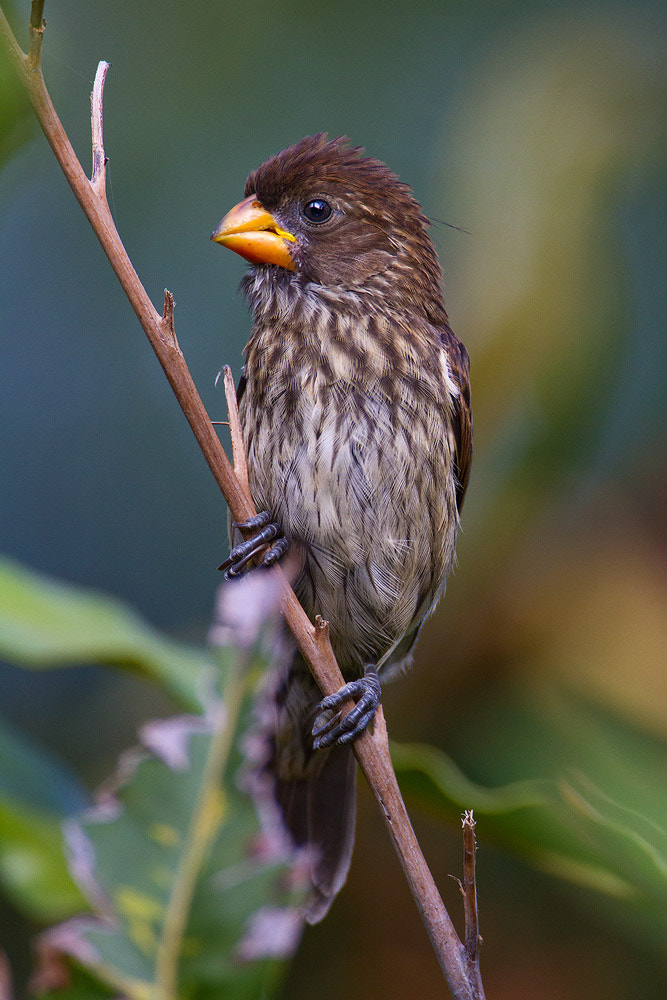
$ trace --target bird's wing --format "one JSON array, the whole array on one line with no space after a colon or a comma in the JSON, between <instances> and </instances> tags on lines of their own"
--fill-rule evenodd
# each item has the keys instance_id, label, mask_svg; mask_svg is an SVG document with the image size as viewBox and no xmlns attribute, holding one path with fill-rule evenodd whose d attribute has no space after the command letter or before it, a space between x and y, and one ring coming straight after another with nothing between
<instances>
[{"instance_id":1,"label":"bird's wing","mask_svg":"<svg viewBox=\"0 0 667 1000\"><path fill-rule=\"evenodd\" d=\"M446 353L451 375L459 390L458 395L453 398L453 427L456 448L455 452L456 494L457 508L460 514L468 482L472 455L473 432L469 374L470 363L467 350L448 327L441 331L441 342Z\"/></svg>"}]
</instances>

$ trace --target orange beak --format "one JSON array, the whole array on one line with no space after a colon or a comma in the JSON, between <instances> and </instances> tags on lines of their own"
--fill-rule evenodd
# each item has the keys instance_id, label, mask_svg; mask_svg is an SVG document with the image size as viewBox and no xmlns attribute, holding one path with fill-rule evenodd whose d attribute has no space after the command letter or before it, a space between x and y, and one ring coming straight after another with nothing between
<instances>
[{"instance_id":1,"label":"orange beak","mask_svg":"<svg viewBox=\"0 0 667 1000\"><path fill-rule=\"evenodd\" d=\"M295 270L295 264L289 251L289 242L295 242L295 236L279 227L274 218L261 204L253 193L229 211L211 235L211 240L232 250L250 262L275 264L287 269Z\"/></svg>"}]
</instances>

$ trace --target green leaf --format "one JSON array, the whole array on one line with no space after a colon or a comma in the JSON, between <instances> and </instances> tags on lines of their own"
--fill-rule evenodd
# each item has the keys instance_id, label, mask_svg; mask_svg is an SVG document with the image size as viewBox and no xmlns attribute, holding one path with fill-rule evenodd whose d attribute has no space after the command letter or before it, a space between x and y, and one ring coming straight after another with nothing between
<instances>
[{"instance_id":1,"label":"green leaf","mask_svg":"<svg viewBox=\"0 0 667 1000\"><path fill-rule=\"evenodd\" d=\"M141 729L142 747L124 756L115 780L108 785L95 807L67 826L72 871L100 920L66 922L47 935L47 941L129 1000L208 1000L231 995L240 1000L265 996L280 979L283 963L297 945L303 924L299 911L306 885L303 855L293 851L274 815L273 798L258 780L252 781L253 800L236 777L242 760L234 742L238 726L247 724L256 680L267 664L247 644L238 651L230 647L219 650L223 699L211 699L205 716L182 716L150 724Z\"/></svg>"},{"instance_id":2,"label":"green leaf","mask_svg":"<svg viewBox=\"0 0 667 1000\"><path fill-rule=\"evenodd\" d=\"M0 798L0 880L3 890L17 908L31 918L46 923L65 918L85 908L84 897L71 878L66 861L60 821L52 816Z\"/></svg>"},{"instance_id":3,"label":"green leaf","mask_svg":"<svg viewBox=\"0 0 667 1000\"><path fill-rule=\"evenodd\" d=\"M92 950L90 966L102 980L135 1000L153 997L216 997L234 989L234 997L255 997L276 972L270 951L256 963L241 960L248 948L247 929L264 917L291 938L282 955L286 958L297 941L300 927L295 895L285 903L283 887L290 859L285 852L260 847L261 833L252 805L228 780L223 791L207 784L205 775L219 730L199 720L182 718L154 728L150 738L170 746L171 763L152 755L136 761L131 779L119 789L116 804L104 804L70 832L74 870L111 925L90 923L80 935Z\"/></svg>"},{"instance_id":4,"label":"green leaf","mask_svg":"<svg viewBox=\"0 0 667 1000\"><path fill-rule=\"evenodd\" d=\"M36 747L0 718L0 882L5 892L17 908L31 918L45 922L62 919L84 908L85 900L70 876L65 854L61 824L62 819L87 803L87 796L70 771L52 755Z\"/></svg>"},{"instance_id":5,"label":"green leaf","mask_svg":"<svg viewBox=\"0 0 667 1000\"><path fill-rule=\"evenodd\" d=\"M85 789L67 765L53 754L35 743L0 716L0 799L9 798L31 808L63 817L79 811L87 805L89 800Z\"/></svg>"},{"instance_id":6,"label":"green leaf","mask_svg":"<svg viewBox=\"0 0 667 1000\"><path fill-rule=\"evenodd\" d=\"M4 45L0 43L0 168L4 165L22 144L28 141L35 132L35 122L27 95L10 60L8 51Z\"/></svg>"},{"instance_id":7,"label":"green leaf","mask_svg":"<svg viewBox=\"0 0 667 1000\"><path fill-rule=\"evenodd\" d=\"M643 733L574 698L551 690L529 699L522 695L510 695L486 717L483 707L470 734L479 770L487 757L489 781L504 777L507 782L494 787L471 782L446 754L430 746L392 745L392 757L405 795L437 817L449 820L464 809L474 809L481 844L486 837L547 872L612 896L642 916L656 938L667 932L667 834L664 828L667 805L664 782L665 749Z\"/></svg>"},{"instance_id":8,"label":"green leaf","mask_svg":"<svg viewBox=\"0 0 667 1000\"><path fill-rule=\"evenodd\" d=\"M203 673L211 671L210 658L203 652L166 639L120 601L84 590L29 570L3 557L0 561L0 657L19 666L41 669L79 663L103 663L133 669L156 679L187 708L201 708L199 691Z\"/></svg>"}]
</instances>

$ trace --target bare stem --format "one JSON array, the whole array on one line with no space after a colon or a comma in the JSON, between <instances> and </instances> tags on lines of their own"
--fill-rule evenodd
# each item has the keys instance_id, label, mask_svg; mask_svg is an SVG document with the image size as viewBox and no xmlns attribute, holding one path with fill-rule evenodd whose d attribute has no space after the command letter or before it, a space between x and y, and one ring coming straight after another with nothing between
<instances>
[{"instance_id":1,"label":"bare stem","mask_svg":"<svg viewBox=\"0 0 667 1000\"><path fill-rule=\"evenodd\" d=\"M106 161L103 138L103 91L109 64L104 61L100 61L95 77L94 86L91 96L91 122L92 144L92 169L91 184L99 198L106 200Z\"/></svg>"},{"instance_id":2,"label":"bare stem","mask_svg":"<svg viewBox=\"0 0 667 1000\"><path fill-rule=\"evenodd\" d=\"M126 252L109 211L105 190L105 157L102 126L102 94L108 64L100 63L92 96L93 170L91 182L87 179L52 104L41 71L41 53L44 24L42 20L43 0L33 0L30 25L30 55L23 54L0 7L0 35L4 38L27 91L45 135L150 342L235 520L242 522L256 513L240 458L243 448L234 396L230 408L230 424L240 478L234 473L200 398L177 342L173 320L173 296L166 290L162 317L154 308ZM355 754L379 804L404 871L454 1000L482 1000L483 994L469 978L468 953L456 933L413 832L391 762L383 713L378 709L373 734L367 731L354 745ZM281 584L284 617L321 690L327 695L338 690L344 683L329 642L328 627L321 621L312 626L280 567L270 570ZM232 375L225 372L226 391Z\"/></svg>"},{"instance_id":3,"label":"bare stem","mask_svg":"<svg viewBox=\"0 0 667 1000\"><path fill-rule=\"evenodd\" d=\"M43 19L43 14L44 0L32 0L31 5L31 12L29 25L30 41L30 45L28 59L31 69L41 71L41 62L43 37L46 23Z\"/></svg>"},{"instance_id":4,"label":"bare stem","mask_svg":"<svg viewBox=\"0 0 667 1000\"><path fill-rule=\"evenodd\" d=\"M475 991L473 995L480 1000L483 1000L484 994L479 966L480 947L482 939L479 933L476 878L476 849L475 822L472 810L464 812L462 821L463 835L463 882L461 888L463 898L465 923L464 944L467 970L469 979Z\"/></svg>"},{"instance_id":5,"label":"bare stem","mask_svg":"<svg viewBox=\"0 0 667 1000\"><path fill-rule=\"evenodd\" d=\"M229 418L229 425L232 448L234 472L246 496L250 499L250 494L247 461L241 426L239 417L235 384L230 366L225 365L223 370L224 388Z\"/></svg>"}]
</instances>

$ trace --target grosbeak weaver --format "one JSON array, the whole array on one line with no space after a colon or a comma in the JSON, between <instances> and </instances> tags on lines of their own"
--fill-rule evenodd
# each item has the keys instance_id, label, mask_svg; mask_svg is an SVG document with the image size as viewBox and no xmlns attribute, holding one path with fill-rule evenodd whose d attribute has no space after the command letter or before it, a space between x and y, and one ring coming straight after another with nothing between
<instances>
[{"instance_id":1,"label":"grosbeak weaver","mask_svg":"<svg viewBox=\"0 0 667 1000\"><path fill-rule=\"evenodd\" d=\"M347 875L354 837L356 764L347 744L369 724L379 700L380 683L409 665L419 629L440 598L454 560L459 516L468 478L472 444L468 354L449 326L441 290L441 268L427 232L428 222L408 187L380 161L365 157L344 138L329 140L322 134L307 138L272 157L247 177L244 199L225 216L211 237L253 264L242 285L255 317L238 394L253 498L260 515L248 526L258 530L256 536L234 547L225 567L236 576L268 542L272 544L262 561L269 566L290 546L299 558L295 590L310 619L320 613L329 623L332 644L347 684L338 695L323 699L298 653L275 687L270 768L286 822L297 843L314 845L313 890L306 916L313 923L325 914ZM357 706L341 720L339 706L352 695Z\"/></svg>"}]
</instances>

